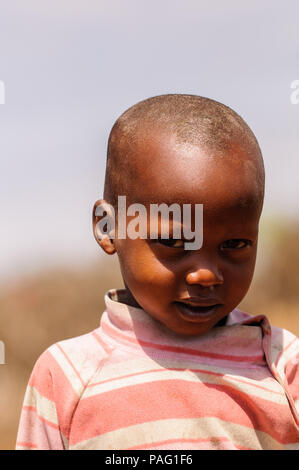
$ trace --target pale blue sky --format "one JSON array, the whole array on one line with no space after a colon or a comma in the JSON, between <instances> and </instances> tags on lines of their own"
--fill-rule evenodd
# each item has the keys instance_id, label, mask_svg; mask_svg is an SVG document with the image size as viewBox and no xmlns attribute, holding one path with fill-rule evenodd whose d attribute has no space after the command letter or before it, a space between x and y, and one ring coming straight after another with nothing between
<instances>
[{"instance_id":1,"label":"pale blue sky","mask_svg":"<svg viewBox=\"0 0 299 470\"><path fill-rule=\"evenodd\" d=\"M0 177L1 217L1 249L0 276L5 278L57 263L79 264L96 258L100 253L91 233L91 211L93 202L101 196L103 186L107 138L113 122L125 109L140 100L154 95L173 92L198 94L219 100L239 112L255 132L263 151L267 176L265 214L296 215L298 211L299 180L299 105L291 105L290 98L292 81L299 78L299 2L295 0L285 2L273 0L252 1L146 0L1 0L0 31L0 78L6 85L6 105L0 105L0 144L1 166Z\"/></svg>"}]
</instances>

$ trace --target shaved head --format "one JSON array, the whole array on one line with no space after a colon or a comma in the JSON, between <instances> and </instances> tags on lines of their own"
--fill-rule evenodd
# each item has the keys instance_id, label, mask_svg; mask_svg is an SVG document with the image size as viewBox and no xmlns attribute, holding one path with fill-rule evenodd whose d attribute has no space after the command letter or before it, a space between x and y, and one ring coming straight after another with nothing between
<instances>
[{"instance_id":1,"label":"shaved head","mask_svg":"<svg viewBox=\"0 0 299 470\"><path fill-rule=\"evenodd\" d=\"M171 94L153 97L137 103L122 114L115 123L109 135L106 174L104 192L104 199L115 207L118 195L130 195L134 187L134 194L138 185L138 178L142 173L142 168L155 163L157 167L157 161L145 161L142 153L137 151L140 143L149 142L157 135L166 134L172 137L173 145L178 148L184 150L184 159L188 150L197 147L204 150L206 155L210 158L222 160L232 158L237 154L240 160L240 154L244 155L245 163L242 167L242 171L251 171L252 176L255 180L257 191L257 199L262 201L264 194L264 167L260 148L254 134L246 123L235 111L220 103L210 99L194 95Z\"/></svg>"},{"instance_id":2,"label":"shaved head","mask_svg":"<svg viewBox=\"0 0 299 470\"><path fill-rule=\"evenodd\" d=\"M243 299L250 285L254 270L258 242L259 222L263 204L264 186L264 168L260 148L253 133L241 117L228 107L213 100L197 96L176 94L153 97L136 104L121 115L114 125L109 136L104 198L95 202L93 213L93 223L95 238L107 254L117 253L125 286L126 303L134 307L140 307L150 316L175 333L187 335L203 335L216 326L224 326L226 318ZM202 236L202 245L185 246L185 240L189 239L185 231L186 227L192 230L191 236L197 240ZM212 305L190 305L190 298L209 298ZM114 219L110 232L97 230L103 220L108 227L110 218ZM199 204L202 208L202 217L197 217ZM164 235L165 219L170 230ZM178 209L179 217L174 216L174 205ZM162 218L162 205L168 212ZM118 200L118 196L124 196L125 204ZM178 237L175 228L176 224L181 229ZM108 219L102 218L103 211L108 213ZM129 230L132 226L138 228L136 233ZM152 238L152 222L156 227ZM140 227L146 228L140 237ZM158 211L152 214L153 205ZM114 206L114 212L106 203ZM190 210L186 221L186 209ZM171 219L175 222L171 229Z\"/></svg>"}]
</instances>

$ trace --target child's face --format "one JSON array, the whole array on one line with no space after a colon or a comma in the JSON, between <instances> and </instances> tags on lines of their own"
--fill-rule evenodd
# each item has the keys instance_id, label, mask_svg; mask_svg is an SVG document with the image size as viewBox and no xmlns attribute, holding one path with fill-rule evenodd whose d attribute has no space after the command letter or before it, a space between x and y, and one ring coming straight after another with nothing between
<instances>
[{"instance_id":1,"label":"child's face","mask_svg":"<svg viewBox=\"0 0 299 470\"><path fill-rule=\"evenodd\" d=\"M148 209L150 203L183 204L203 204L203 246L198 250L185 251L182 243L178 241L171 247L167 241L152 239L115 239L114 243L119 259L124 281L133 305L138 304L150 315L176 333L187 335L199 335L204 334L226 317L242 300L250 286L255 264L258 234L258 223L262 204L257 195L257 176L254 161L239 148L232 149L229 154L223 154L211 159L210 151L194 147L187 147L176 145L173 137L161 132L139 142L136 151L136 159L133 158L136 183L130 194L128 205L134 202L143 203Z\"/></svg>"}]
</instances>

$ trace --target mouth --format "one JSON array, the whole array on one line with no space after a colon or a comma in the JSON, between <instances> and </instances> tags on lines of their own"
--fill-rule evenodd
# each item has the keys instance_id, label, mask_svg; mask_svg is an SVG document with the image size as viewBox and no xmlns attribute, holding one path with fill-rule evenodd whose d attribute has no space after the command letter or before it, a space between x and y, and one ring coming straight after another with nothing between
<instances>
[{"instance_id":1,"label":"mouth","mask_svg":"<svg viewBox=\"0 0 299 470\"><path fill-rule=\"evenodd\" d=\"M214 316L222 305L213 301L206 301L202 300L201 302L196 302L192 301L186 302L180 301L176 301L175 304L179 312L181 317L185 320L198 323L208 321Z\"/></svg>"}]
</instances>

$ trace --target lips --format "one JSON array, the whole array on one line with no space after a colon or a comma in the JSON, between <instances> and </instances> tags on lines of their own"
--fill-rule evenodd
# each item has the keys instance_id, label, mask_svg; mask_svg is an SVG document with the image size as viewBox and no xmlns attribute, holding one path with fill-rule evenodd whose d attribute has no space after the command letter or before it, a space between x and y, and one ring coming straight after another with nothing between
<instances>
[{"instance_id":1,"label":"lips","mask_svg":"<svg viewBox=\"0 0 299 470\"><path fill-rule=\"evenodd\" d=\"M195 298L181 299L175 302L175 304L179 312L181 317L188 321L197 322L202 322L210 320L217 312L222 305L218 299L212 298L204 298Z\"/></svg>"}]
</instances>

